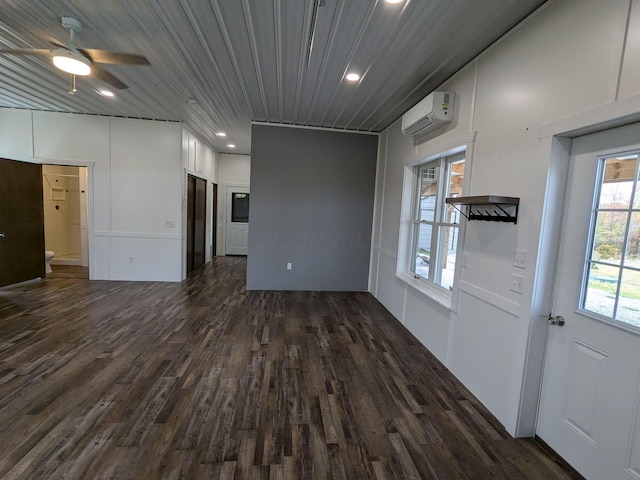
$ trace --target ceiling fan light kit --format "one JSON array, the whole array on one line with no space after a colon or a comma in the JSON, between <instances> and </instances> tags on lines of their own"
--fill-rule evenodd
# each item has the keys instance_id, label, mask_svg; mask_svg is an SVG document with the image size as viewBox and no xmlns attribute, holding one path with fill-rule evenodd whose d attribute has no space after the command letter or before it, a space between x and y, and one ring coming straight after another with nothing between
<instances>
[{"instance_id":1,"label":"ceiling fan light kit","mask_svg":"<svg viewBox=\"0 0 640 480\"><path fill-rule=\"evenodd\" d=\"M62 48L52 50L52 59L54 66L63 71L74 75L83 76L88 76L91 72L91 61L76 51Z\"/></svg>"},{"instance_id":2,"label":"ceiling fan light kit","mask_svg":"<svg viewBox=\"0 0 640 480\"><path fill-rule=\"evenodd\" d=\"M22 48L16 49L0 49L0 54L19 55L41 55L50 57L55 67L73 76L73 82L75 82L75 76L85 76L92 75L103 82L116 89L127 89L127 85L114 75L98 64L133 65L149 65L149 61L142 55L127 53L113 52L105 50L86 48L78 48L75 44L75 34L82 30L82 25L77 19L65 16L61 18L62 26L69 30L69 41L66 46L54 41L57 48L49 49ZM74 83L69 93L75 94L77 90Z\"/></svg>"}]
</instances>

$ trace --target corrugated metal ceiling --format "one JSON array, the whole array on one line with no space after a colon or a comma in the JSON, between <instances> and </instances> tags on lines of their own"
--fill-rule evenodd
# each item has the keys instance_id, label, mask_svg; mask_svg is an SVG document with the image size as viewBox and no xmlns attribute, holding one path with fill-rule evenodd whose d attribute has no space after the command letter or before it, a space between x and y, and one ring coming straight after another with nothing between
<instances>
[{"instance_id":1,"label":"corrugated metal ceiling","mask_svg":"<svg viewBox=\"0 0 640 480\"><path fill-rule=\"evenodd\" d=\"M221 152L250 153L250 121L258 121L379 132L540 5L544 0L407 0L396 5L377 0L0 0L0 48L52 48L51 42L68 44L68 32L61 26L61 16L71 16L82 22L82 31L76 35L76 46L145 55L151 66L104 65L106 69L125 82L130 88L116 91L116 97L110 100L95 93L106 84L94 77L77 77L78 94L69 96L69 77L53 67L47 57L0 55L0 107L100 114L182 122ZM343 80L345 72L355 69L364 75L358 84L349 84ZM229 135L224 139L214 136L220 129ZM307 56L312 30L313 40L311 55ZM234 151L226 147L228 141L238 145ZM313 30L314 11L318 13Z\"/></svg>"}]
</instances>

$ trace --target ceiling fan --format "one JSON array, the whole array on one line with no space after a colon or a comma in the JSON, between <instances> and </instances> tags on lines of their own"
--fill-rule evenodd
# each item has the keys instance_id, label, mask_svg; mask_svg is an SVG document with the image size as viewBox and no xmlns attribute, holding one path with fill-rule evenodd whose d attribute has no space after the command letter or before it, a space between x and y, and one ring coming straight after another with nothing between
<instances>
[{"instance_id":1,"label":"ceiling fan","mask_svg":"<svg viewBox=\"0 0 640 480\"><path fill-rule=\"evenodd\" d=\"M104 50L75 47L75 33L80 31L82 27L81 23L75 18L65 16L61 19L63 27L69 30L70 36L69 44L65 45L56 42L52 44L57 48L49 49L0 49L0 54L35 55L43 55L51 57L54 65L59 69L72 75L85 76L93 74L98 78L117 89L124 89L129 88L126 84L98 64L141 65L149 65L149 61L144 56L135 54L113 52Z\"/></svg>"}]
</instances>

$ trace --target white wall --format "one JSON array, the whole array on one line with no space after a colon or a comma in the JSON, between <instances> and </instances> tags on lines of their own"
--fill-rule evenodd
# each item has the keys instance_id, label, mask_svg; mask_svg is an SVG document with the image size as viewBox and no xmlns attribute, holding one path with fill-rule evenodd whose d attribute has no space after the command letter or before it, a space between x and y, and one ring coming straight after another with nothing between
<instances>
[{"instance_id":1,"label":"white wall","mask_svg":"<svg viewBox=\"0 0 640 480\"><path fill-rule=\"evenodd\" d=\"M383 132L380 144L370 287L375 296L419 338L503 423L511 434L527 436L533 433L551 280L548 267L554 253L553 228L545 230L543 220L554 220L554 184L552 168L556 151L568 152L567 143L553 141L548 135L561 132L562 118L569 118L567 125L587 126L583 122L590 118L605 122L625 113L632 119L634 106L640 102L640 0L559 0L550 2L439 88L457 92L456 120L442 131L418 143L401 135L399 120ZM465 177L472 195L492 194L521 197L518 225L483 222L468 222L463 246L467 261L461 273L458 302L449 310L437 304L396 278L402 185L405 167L461 144L469 144ZM509 291L512 272L524 275L524 293L519 294ZM526 270L513 266L515 249L526 250ZM597 114L581 113L596 108Z\"/></svg>"},{"instance_id":2,"label":"white wall","mask_svg":"<svg viewBox=\"0 0 640 480\"><path fill-rule=\"evenodd\" d=\"M90 216L93 220L89 244L90 275L92 279L178 281L182 278L181 231L182 220L183 176L181 149L182 124L84 115L4 109L0 109L0 157L48 164L89 166L89 180Z\"/></svg>"},{"instance_id":3,"label":"white wall","mask_svg":"<svg viewBox=\"0 0 640 480\"><path fill-rule=\"evenodd\" d=\"M227 188L232 186L237 187L249 187L250 183L251 157L247 155L227 154L220 154L218 157L219 179L218 190L218 230L217 255L225 255L226 224L228 220L227 203Z\"/></svg>"}]
</instances>

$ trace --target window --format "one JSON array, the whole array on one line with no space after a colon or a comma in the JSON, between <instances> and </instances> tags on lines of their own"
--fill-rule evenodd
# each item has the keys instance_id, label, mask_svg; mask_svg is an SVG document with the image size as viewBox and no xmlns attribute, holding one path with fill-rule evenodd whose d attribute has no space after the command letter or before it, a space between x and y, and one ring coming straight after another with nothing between
<instances>
[{"instance_id":1,"label":"window","mask_svg":"<svg viewBox=\"0 0 640 480\"><path fill-rule=\"evenodd\" d=\"M640 211L639 152L635 153L600 159L597 187L592 213L590 245L585 272L581 308L633 326L640 327L640 238Z\"/></svg>"},{"instance_id":2,"label":"window","mask_svg":"<svg viewBox=\"0 0 640 480\"><path fill-rule=\"evenodd\" d=\"M445 203L445 198L462 195L465 159L464 153L441 158L416 167L416 182L413 200L412 229L412 242L409 269L414 277L424 281L429 285L448 292L452 289L453 285L459 230L460 212L451 205Z\"/></svg>"},{"instance_id":3,"label":"window","mask_svg":"<svg viewBox=\"0 0 640 480\"><path fill-rule=\"evenodd\" d=\"M248 223L249 219L249 193L244 193L232 192L232 217L231 221L239 223Z\"/></svg>"}]
</instances>

